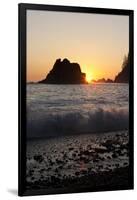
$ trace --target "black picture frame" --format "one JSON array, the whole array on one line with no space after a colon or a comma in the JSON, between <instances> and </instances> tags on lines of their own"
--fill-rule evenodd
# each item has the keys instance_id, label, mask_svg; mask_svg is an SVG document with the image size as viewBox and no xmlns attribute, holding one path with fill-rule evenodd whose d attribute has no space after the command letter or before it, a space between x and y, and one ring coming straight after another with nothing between
<instances>
[{"instance_id":1,"label":"black picture frame","mask_svg":"<svg viewBox=\"0 0 137 200\"><path fill-rule=\"evenodd\" d=\"M110 191L117 190L134 189L134 164L133 160L134 156L134 139L133 141L134 135L134 111L133 113L134 105L134 78L133 73L134 75L133 65L134 67L134 11L132 10L113 9L101 8L78 7L66 6L51 5L33 4L26 4L22 3L18 5L19 12L18 25L19 29L18 31L19 35L18 42L18 61L19 72L18 77L19 77L18 81L19 87L18 86L19 98L19 105L18 109L19 111L18 115L19 117L18 128L19 126L18 133L19 133L18 138L18 196L37 195L53 194L68 193L86 192L101 191ZM26 147L25 149L26 143L26 58L27 60L26 53L26 10L35 10L68 12L83 13L109 14L110 15L124 15L129 16L129 41L130 61L131 65L129 77L130 77L129 86L129 128L130 132L129 141L129 180L129 184L127 188L121 186L113 187L108 187L104 186L97 188L96 187L91 190L89 188L81 189L74 190L73 188L61 189L53 189L48 191L42 190L31 190L27 191L25 188L26 162Z\"/></svg>"}]
</instances>

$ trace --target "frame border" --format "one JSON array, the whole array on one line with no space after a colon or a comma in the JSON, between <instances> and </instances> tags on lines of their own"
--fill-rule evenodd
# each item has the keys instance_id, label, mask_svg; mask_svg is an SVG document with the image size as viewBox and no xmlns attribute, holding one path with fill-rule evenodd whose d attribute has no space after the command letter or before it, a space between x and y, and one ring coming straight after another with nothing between
<instances>
[{"instance_id":1,"label":"frame border","mask_svg":"<svg viewBox=\"0 0 137 200\"><path fill-rule=\"evenodd\" d=\"M133 77L134 71L134 11L132 10L115 9L105 8L101 8L79 7L72 6L50 5L37 4L19 3L18 6L18 119L19 117L18 124L18 195L21 196L39 195L54 194L76 193L87 192L110 191L123 190L130 189L134 189L134 111L134 75ZM102 186L98 188L96 187L91 189L87 188L72 189L74 188L45 190L43 189L31 190L27 191L25 188L26 163L26 63L27 59L26 48L26 41L27 43L26 36L27 10L50 11L70 12L81 13L93 13L97 14L120 15L125 15L129 16L129 44L130 60L131 66L129 76L130 80L129 81L129 129L130 133L129 140L129 185L127 188L120 186L114 187Z\"/></svg>"}]
</instances>

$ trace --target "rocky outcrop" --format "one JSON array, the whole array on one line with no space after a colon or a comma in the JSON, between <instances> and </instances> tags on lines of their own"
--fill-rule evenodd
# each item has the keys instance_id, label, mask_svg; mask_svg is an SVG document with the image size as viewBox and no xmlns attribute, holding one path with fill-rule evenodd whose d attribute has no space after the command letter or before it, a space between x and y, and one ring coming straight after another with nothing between
<instances>
[{"instance_id":1,"label":"rocky outcrop","mask_svg":"<svg viewBox=\"0 0 137 200\"><path fill-rule=\"evenodd\" d=\"M129 66L130 68L129 59L129 55L127 58L126 56L123 62L122 67L121 73L120 71L116 77L115 76L115 81L113 82L120 83L128 83L129 81Z\"/></svg>"},{"instance_id":2,"label":"rocky outcrop","mask_svg":"<svg viewBox=\"0 0 137 200\"><path fill-rule=\"evenodd\" d=\"M91 82L100 83L113 83L113 80L109 79L101 78L103 79L94 80Z\"/></svg>"},{"instance_id":3,"label":"rocky outcrop","mask_svg":"<svg viewBox=\"0 0 137 200\"><path fill-rule=\"evenodd\" d=\"M52 70L48 73L47 77L43 80L39 81L39 83L52 84L83 84L87 83L86 80L86 74L81 72L81 69L79 64L77 63L70 63L70 61L69 60L65 58L62 62L61 59L57 59L54 65L53 66Z\"/></svg>"}]
</instances>

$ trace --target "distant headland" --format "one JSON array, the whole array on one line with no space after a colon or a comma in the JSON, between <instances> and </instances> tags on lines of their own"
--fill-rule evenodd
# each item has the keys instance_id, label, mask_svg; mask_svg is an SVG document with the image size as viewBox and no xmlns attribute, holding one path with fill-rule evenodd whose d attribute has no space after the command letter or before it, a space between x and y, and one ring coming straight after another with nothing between
<instances>
[{"instance_id":1,"label":"distant headland","mask_svg":"<svg viewBox=\"0 0 137 200\"><path fill-rule=\"evenodd\" d=\"M81 72L81 69L79 64L77 63L71 63L68 59L64 58L62 62L61 59L57 59L54 65L53 66L52 70L47 74L46 78L38 82L38 83L53 84L87 84L86 78L86 74Z\"/></svg>"},{"instance_id":2,"label":"distant headland","mask_svg":"<svg viewBox=\"0 0 137 200\"><path fill-rule=\"evenodd\" d=\"M110 79L109 79L101 78L103 79L93 80L92 79L92 83L113 83L114 81Z\"/></svg>"},{"instance_id":3,"label":"distant headland","mask_svg":"<svg viewBox=\"0 0 137 200\"><path fill-rule=\"evenodd\" d=\"M82 73L81 70L80 65L77 63L72 63L66 58L61 61L60 57L59 59L56 60L51 70L47 75L46 78L38 82L38 83L49 84L85 84L89 83L86 81L86 73ZM129 81L129 66L130 68L129 59L129 55L123 59L122 70L115 76L114 80L102 78L97 80L92 80L92 83L128 83Z\"/></svg>"},{"instance_id":4,"label":"distant headland","mask_svg":"<svg viewBox=\"0 0 137 200\"><path fill-rule=\"evenodd\" d=\"M115 78L114 82L119 83L129 83L129 70L130 66L129 57L129 53L127 57L125 56L124 60L123 61L121 73L120 71L117 76Z\"/></svg>"}]
</instances>

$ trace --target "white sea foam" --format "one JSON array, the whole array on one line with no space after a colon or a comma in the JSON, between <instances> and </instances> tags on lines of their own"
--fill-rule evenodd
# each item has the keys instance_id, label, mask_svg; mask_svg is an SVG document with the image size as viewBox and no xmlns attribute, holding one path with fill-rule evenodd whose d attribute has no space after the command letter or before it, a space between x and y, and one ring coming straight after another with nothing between
<instances>
[{"instance_id":1,"label":"white sea foam","mask_svg":"<svg viewBox=\"0 0 137 200\"><path fill-rule=\"evenodd\" d=\"M28 86L27 91L27 138L41 137L58 136L85 133L98 133L110 131L116 131L121 130L128 129L129 114L128 109L128 85L124 84L106 84L94 86L88 85L49 85L33 84Z\"/></svg>"}]
</instances>

